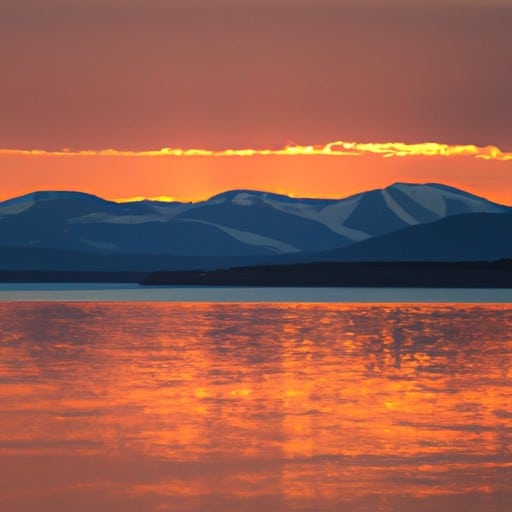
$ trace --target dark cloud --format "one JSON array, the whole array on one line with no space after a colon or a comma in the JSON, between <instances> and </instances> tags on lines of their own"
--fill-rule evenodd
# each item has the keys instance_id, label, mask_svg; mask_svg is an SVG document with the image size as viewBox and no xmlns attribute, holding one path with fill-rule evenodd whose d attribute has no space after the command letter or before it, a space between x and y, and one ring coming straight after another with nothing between
<instances>
[{"instance_id":1,"label":"dark cloud","mask_svg":"<svg viewBox=\"0 0 512 512\"><path fill-rule=\"evenodd\" d=\"M508 63L512 61L512 2L483 3L454 0L453 4L406 2L363 2L356 5L348 1L256 3L252 2L159 2L84 0L65 3L53 0L45 2L24 1L5 8L0 23L1 38L0 63L6 72L0 85L0 145L4 147L114 147L135 149L168 146L279 146L286 142L317 143L338 139L416 142L430 140L452 143L496 144L511 150L512 130L512 71Z\"/></svg>"}]
</instances>

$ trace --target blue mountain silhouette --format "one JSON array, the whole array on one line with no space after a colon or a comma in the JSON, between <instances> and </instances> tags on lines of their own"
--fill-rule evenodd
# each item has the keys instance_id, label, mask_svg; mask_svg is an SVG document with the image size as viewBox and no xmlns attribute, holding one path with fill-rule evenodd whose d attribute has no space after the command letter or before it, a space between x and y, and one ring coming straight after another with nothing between
<instances>
[{"instance_id":1,"label":"blue mountain silhouette","mask_svg":"<svg viewBox=\"0 0 512 512\"><path fill-rule=\"evenodd\" d=\"M511 256L506 236L511 209L455 188L436 183L420 184L397 183L383 189L372 190L341 199L296 198L261 191L233 190L216 195L205 201L190 203L147 201L116 203L87 193L64 191L38 191L0 203L0 268L59 268L71 265L74 259L82 267L96 268L108 261L108 267L140 264L151 269L168 265L174 268L210 267L217 265L257 262L282 262L322 258L346 260L434 259L445 260ZM49 251L55 256L48 259Z\"/></svg>"}]
</instances>

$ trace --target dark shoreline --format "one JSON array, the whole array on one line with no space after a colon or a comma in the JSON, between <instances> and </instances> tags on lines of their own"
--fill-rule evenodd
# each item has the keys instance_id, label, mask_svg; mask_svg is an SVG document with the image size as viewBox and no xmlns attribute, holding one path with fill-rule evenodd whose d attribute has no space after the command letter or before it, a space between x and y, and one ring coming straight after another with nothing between
<instances>
[{"instance_id":1,"label":"dark shoreline","mask_svg":"<svg viewBox=\"0 0 512 512\"><path fill-rule=\"evenodd\" d=\"M168 271L154 272L140 283L144 285L254 286L299 287L411 287L434 288L512 288L512 259L493 262L420 262L314 263L287 265L270 265L232 268L209 271Z\"/></svg>"},{"instance_id":2,"label":"dark shoreline","mask_svg":"<svg viewBox=\"0 0 512 512\"><path fill-rule=\"evenodd\" d=\"M365 262L361 263L333 262L294 264L290 265L269 265L238 267L206 271L200 270L142 272L113 272L38 270L0 270L0 283L131 283L152 286L229 286L296 287L407 287L430 288L512 288L512 259L492 262Z\"/></svg>"}]
</instances>

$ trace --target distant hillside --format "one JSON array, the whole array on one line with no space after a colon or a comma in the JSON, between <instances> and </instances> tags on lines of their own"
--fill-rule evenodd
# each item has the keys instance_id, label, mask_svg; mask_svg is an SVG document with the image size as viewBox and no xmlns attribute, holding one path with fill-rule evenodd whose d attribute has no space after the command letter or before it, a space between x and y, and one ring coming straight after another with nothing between
<instances>
[{"instance_id":1,"label":"distant hillside","mask_svg":"<svg viewBox=\"0 0 512 512\"><path fill-rule=\"evenodd\" d=\"M508 246L499 226L507 221L491 215L471 241L470 231L462 220L418 231L417 229L455 218L481 214L503 215L509 208L454 188L439 184L411 184L397 183L386 188L364 192L341 200L296 198L271 193L245 190L229 191L197 203L142 201L130 203L117 203L79 192L57 191L39 191L0 203L0 269L43 269L147 271L162 268L211 268L239 265L327 259L472 259L476 256L508 257ZM467 238L454 244L450 229L455 229L460 236L467 232ZM478 221L471 217L470 224Z\"/></svg>"},{"instance_id":2,"label":"distant hillside","mask_svg":"<svg viewBox=\"0 0 512 512\"><path fill-rule=\"evenodd\" d=\"M203 269L210 269L240 265L264 264L270 262L266 257L220 258L198 257L187 257L162 254L100 254L85 252L38 248L0 247L0 270L31 270L121 272L150 272L158 270Z\"/></svg>"},{"instance_id":3,"label":"distant hillside","mask_svg":"<svg viewBox=\"0 0 512 512\"><path fill-rule=\"evenodd\" d=\"M473 213L449 217L432 223L414 226L355 244L353 246L312 256L314 260L337 261L490 261L506 258L512 258L512 213L493 214L487 213Z\"/></svg>"}]
</instances>

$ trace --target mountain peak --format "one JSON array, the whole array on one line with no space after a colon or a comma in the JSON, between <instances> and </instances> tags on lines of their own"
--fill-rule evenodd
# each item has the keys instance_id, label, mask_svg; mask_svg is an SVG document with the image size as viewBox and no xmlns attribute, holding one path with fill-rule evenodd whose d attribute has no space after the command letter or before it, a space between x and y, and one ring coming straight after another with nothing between
<instances>
[{"instance_id":1,"label":"mountain peak","mask_svg":"<svg viewBox=\"0 0 512 512\"><path fill-rule=\"evenodd\" d=\"M500 208L504 206L493 202L483 197L461 189L456 187L436 182L418 183L396 182L382 190L388 191L391 190L396 190L404 192L419 191L423 191L423 193L428 190L433 191L433 189L438 192L450 195L453 199L456 195L460 198L472 199L485 202L491 205L494 205Z\"/></svg>"},{"instance_id":2,"label":"mountain peak","mask_svg":"<svg viewBox=\"0 0 512 512\"><path fill-rule=\"evenodd\" d=\"M104 203L108 201L98 196L91 194L82 192L72 191L48 190L43 190L41 191L34 191L24 195L7 200L4 204L10 203L9 204L33 202L62 199L85 200Z\"/></svg>"},{"instance_id":3,"label":"mountain peak","mask_svg":"<svg viewBox=\"0 0 512 512\"><path fill-rule=\"evenodd\" d=\"M313 198L303 197L297 197L285 194L247 189L235 189L220 193L211 197L205 202L212 203L230 202L241 205L246 205L255 204L262 201L273 201L281 203L300 203L316 205L321 204L330 204L340 201L337 199Z\"/></svg>"}]
</instances>

